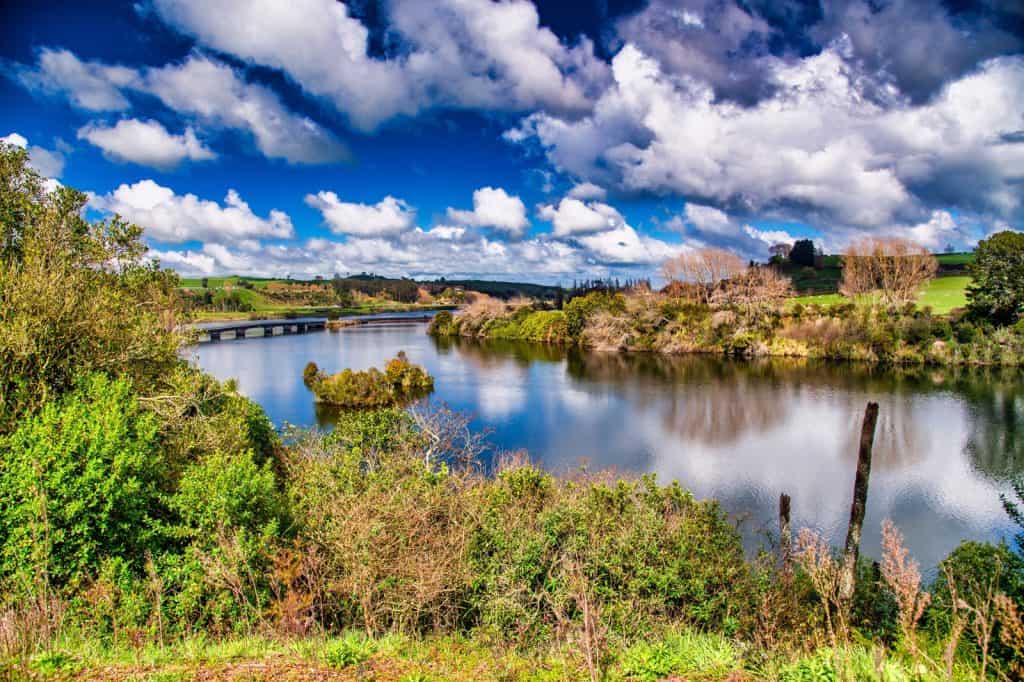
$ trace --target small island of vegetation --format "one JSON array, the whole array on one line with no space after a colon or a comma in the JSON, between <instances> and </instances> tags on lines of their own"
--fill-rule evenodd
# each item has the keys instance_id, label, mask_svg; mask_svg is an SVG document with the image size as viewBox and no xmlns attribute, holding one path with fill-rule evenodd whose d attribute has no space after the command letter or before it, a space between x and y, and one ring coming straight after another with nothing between
<instances>
[{"instance_id":1,"label":"small island of vegetation","mask_svg":"<svg viewBox=\"0 0 1024 682\"><path fill-rule=\"evenodd\" d=\"M348 369L333 375L326 374L313 361L307 364L303 373L304 382L313 392L318 403L341 408L379 408L405 404L433 392L433 379L424 368L409 361L404 351L400 351L396 357L388 361L383 372L374 367L361 372Z\"/></svg>"}]
</instances>

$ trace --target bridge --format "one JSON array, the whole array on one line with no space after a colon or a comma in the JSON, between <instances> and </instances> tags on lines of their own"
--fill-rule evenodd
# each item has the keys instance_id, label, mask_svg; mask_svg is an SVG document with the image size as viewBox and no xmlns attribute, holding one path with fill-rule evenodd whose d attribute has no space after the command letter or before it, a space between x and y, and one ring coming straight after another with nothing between
<instances>
[{"instance_id":1,"label":"bridge","mask_svg":"<svg viewBox=\"0 0 1024 682\"><path fill-rule=\"evenodd\" d=\"M262 336L270 336L282 334L304 333L311 331L327 329L336 330L346 327L373 324L390 324L427 321L438 311L413 311L347 316L332 320L325 318L305 318L262 320L247 320L200 323L192 326L201 336L206 336L209 341L221 341L226 334L235 339L246 338L250 330L260 330Z\"/></svg>"},{"instance_id":2,"label":"bridge","mask_svg":"<svg viewBox=\"0 0 1024 682\"><path fill-rule=\"evenodd\" d=\"M303 333L314 330L322 330L326 328L327 318L296 318L294 319L264 320L251 320L224 322L202 323L193 326L202 335L207 336L210 341L219 341L229 333L234 339L245 338L250 330L261 330L263 336L270 336L275 334L279 328L282 334L297 333Z\"/></svg>"}]
</instances>

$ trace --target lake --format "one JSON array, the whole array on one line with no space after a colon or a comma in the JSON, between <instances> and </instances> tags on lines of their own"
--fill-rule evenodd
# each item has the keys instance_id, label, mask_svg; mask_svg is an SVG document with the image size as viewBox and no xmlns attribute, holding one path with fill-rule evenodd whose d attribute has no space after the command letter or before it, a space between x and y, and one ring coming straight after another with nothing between
<instances>
[{"instance_id":1,"label":"lake","mask_svg":"<svg viewBox=\"0 0 1024 682\"><path fill-rule=\"evenodd\" d=\"M240 390L263 406L275 424L319 425L312 394L302 383L302 368L311 360L328 372L381 366L401 349L435 376L435 391L429 400L473 415L476 426L491 429L494 450L527 450L533 460L555 473L611 468L629 474L653 472L664 482L674 478L699 497L715 498L741 522L750 543L764 527L774 528L780 492L792 495L794 528L811 525L841 544L849 514L861 421L868 400L881 404L862 551L878 557L881 521L888 516L900 526L916 559L931 568L963 539L997 540L1013 533L998 496L1007 490L1009 477L1024 471L1024 380L1019 372L919 369L903 371L850 363L838 364L784 360L739 361L706 356L589 353L533 344L430 338L424 322L350 327L340 331L233 340L198 345L189 351L197 364L220 379L237 378Z\"/></svg>"}]
</instances>

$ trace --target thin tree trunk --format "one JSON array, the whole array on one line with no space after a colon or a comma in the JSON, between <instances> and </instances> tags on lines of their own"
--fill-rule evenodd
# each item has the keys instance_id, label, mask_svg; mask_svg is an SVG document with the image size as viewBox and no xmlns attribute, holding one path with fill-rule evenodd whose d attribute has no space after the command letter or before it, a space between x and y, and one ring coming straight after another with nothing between
<instances>
[{"instance_id":1,"label":"thin tree trunk","mask_svg":"<svg viewBox=\"0 0 1024 682\"><path fill-rule=\"evenodd\" d=\"M868 493L874 436L878 415L878 403L869 402L866 408L861 433L857 468L848 530L844 550L840 583L840 599L847 608L852 600L855 587L856 568Z\"/></svg>"}]
</instances>

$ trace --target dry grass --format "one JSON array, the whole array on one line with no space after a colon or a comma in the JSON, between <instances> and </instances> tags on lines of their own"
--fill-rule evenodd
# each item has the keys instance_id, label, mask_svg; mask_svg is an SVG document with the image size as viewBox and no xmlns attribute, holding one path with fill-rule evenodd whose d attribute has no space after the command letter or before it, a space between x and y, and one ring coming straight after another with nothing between
<instances>
[{"instance_id":1,"label":"dry grass","mask_svg":"<svg viewBox=\"0 0 1024 682\"><path fill-rule=\"evenodd\" d=\"M891 520L883 521L882 532L883 557L881 571L883 579L895 597L898 607L898 621L903 635L915 658L918 654L917 633L918 623L931 600L931 594L921 589L921 576L918 563L909 556L909 551L904 547L902 534Z\"/></svg>"},{"instance_id":2,"label":"dry grass","mask_svg":"<svg viewBox=\"0 0 1024 682\"><path fill-rule=\"evenodd\" d=\"M809 578L821 601L827 632L833 646L847 639L847 620L846 605L840 596L841 574L841 564L835 557L831 547L821 535L811 529L803 528L798 534L793 555L795 561Z\"/></svg>"}]
</instances>

